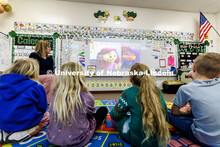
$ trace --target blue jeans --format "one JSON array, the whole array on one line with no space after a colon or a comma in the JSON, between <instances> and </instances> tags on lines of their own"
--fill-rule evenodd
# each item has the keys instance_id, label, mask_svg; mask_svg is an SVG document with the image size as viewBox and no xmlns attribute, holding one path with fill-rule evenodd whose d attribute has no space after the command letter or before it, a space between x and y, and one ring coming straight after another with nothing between
<instances>
[{"instance_id":1,"label":"blue jeans","mask_svg":"<svg viewBox=\"0 0 220 147\"><path fill-rule=\"evenodd\" d=\"M203 143L202 143L196 138L195 137L191 129L191 126L193 122L193 118L192 117L180 116L172 115L170 110L168 110L168 112L169 120L168 120L171 125L172 125L186 135L189 139L195 143L196 143L204 147L211 147L207 145Z\"/></svg>"}]
</instances>

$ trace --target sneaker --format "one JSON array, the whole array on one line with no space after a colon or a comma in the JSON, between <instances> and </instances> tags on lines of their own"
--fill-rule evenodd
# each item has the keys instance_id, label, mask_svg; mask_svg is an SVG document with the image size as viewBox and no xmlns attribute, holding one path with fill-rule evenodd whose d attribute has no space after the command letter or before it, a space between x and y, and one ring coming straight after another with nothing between
<instances>
[{"instance_id":1,"label":"sneaker","mask_svg":"<svg viewBox=\"0 0 220 147\"><path fill-rule=\"evenodd\" d=\"M28 139L41 131L43 127L41 123L39 123L39 124L27 130L16 132L12 132L8 133L7 138L6 136L5 142L10 144L15 143L21 142Z\"/></svg>"}]
</instances>

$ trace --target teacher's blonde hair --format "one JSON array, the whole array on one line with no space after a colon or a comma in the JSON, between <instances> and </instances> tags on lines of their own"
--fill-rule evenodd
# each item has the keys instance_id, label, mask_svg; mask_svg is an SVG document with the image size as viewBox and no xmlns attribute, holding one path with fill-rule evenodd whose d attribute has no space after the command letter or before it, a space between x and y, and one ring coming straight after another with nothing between
<instances>
[{"instance_id":1,"label":"teacher's blonde hair","mask_svg":"<svg viewBox=\"0 0 220 147\"><path fill-rule=\"evenodd\" d=\"M47 56L48 56L46 53L47 46L48 48L50 45L50 43L46 41L42 40L41 40L36 44L35 51L40 57Z\"/></svg>"}]
</instances>

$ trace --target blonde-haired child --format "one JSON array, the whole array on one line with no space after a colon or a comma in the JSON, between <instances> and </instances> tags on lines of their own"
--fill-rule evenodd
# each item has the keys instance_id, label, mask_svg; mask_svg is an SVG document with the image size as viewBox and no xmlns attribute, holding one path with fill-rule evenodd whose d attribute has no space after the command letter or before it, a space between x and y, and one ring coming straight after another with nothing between
<instances>
[{"instance_id":1,"label":"blonde-haired child","mask_svg":"<svg viewBox=\"0 0 220 147\"><path fill-rule=\"evenodd\" d=\"M220 102L220 80L216 78L220 76L220 53L213 53L209 52L211 53L206 53L197 57L194 62L192 69L193 70L189 75L194 81L186 85L180 87L173 101L173 105L170 112L168 112L169 116L169 123L170 123L184 133L194 142L203 146L213 146L215 147L220 146L220 108L219 110ZM179 109L187 104L189 103L191 107L186 107ZM192 113L193 117L186 117L191 115Z\"/></svg>"},{"instance_id":2,"label":"blonde-haired child","mask_svg":"<svg viewBox=\"0 0 220 147\"><path fill-rule=\"evenodd\" d=\"M38 132L42 129L42 125L39 124L43 117L46 111L47 105L46 94L43 86L39 85L37 81L38 80L39 66L36 60L32 59L19 59L14 62L10 68L6 70L0 78L0 138L0 144L9 143L14 143L22 141L30 137Z\"/></svg>"},{"instance_id":3,"label":"blonde-haired child","mask_svg":"<svg viewBox=\"0 0 220 147\"><path fill-rule=\"evenodd\" d=\"M50 116L51 121L48 127L47 138L50 142L56 145L63 146L72 146L72 147L76 146L78 147L86 145L91 139L96 128L102 124L106 117L108 112L107 108L103 107L99 108L96 113L96 109L94 105L94 97L90 94L86 85L84 76L82 75L83 69L79 64L72 62L61 65L61 73L56 79L54 84L54 88L56 92L55 97L52 99L49 110ZM61 74L64 73L69 73L67 74Z\"/></svg>"},{"instance_id":4,"label":"blonde-haired child","mask_svg":"<svg viewBox=\"0 0 220 147\"><path fill-rule=\"evenodd\" d=\"M166 122L166 104L160 90L157 87L152 77L151 77L149 68L145 64L137 63L131 67L130 74L130 80L133 86L123 91L120 98L115 106L111 111L110 115L118 130L120 135L128 142L135 146L141 146L145 147L150 146L154 147L159 146L165 146L169 143L170 135ZM127 115L127 111L131 113L131 116Z\"/></svg>"}]
</instances>

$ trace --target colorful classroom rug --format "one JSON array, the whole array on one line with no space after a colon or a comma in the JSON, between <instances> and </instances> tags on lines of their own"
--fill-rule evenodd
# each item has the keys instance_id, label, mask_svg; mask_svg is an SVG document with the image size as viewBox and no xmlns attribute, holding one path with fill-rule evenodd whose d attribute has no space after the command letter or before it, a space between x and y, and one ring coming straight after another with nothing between
<instances>
[{"instance_id":1,"label":"colorful classroom rug","mask_svg":"<svg viewBox=\"0 0 220 147\"><path fill-rule=\"evenodd\" d=\"M119 135L116 129L112 127L111 120L111 119L108 114L107 122L99 128L96 131L92 139L91 140L85 147L132 147L129 143L125 142ZM40 133L33 137L28 140L25 141L18 144L9 144L1 146L0 144L0 147L55 147L55 145L53 145L47 141L46 137L47 127L45 127ZM171 131L172 139L168 147L200 147L186 138L172 127L172 126L168 124L169 130ZM98 108L102 106L106 106L110 112L116 103L116 100L96 100L95 102L96 108ZM167 107L171 109L172 103L167 102Z\"/></svg>"}]
</instances>

